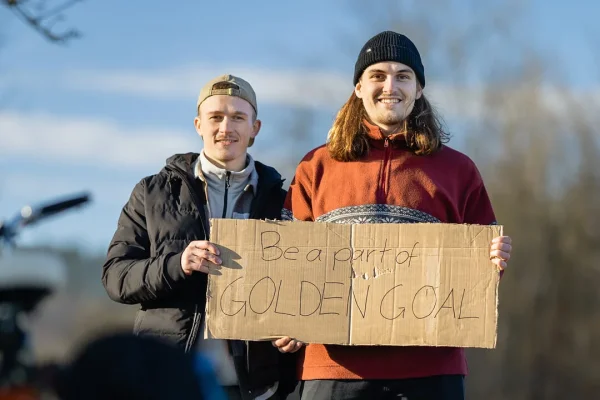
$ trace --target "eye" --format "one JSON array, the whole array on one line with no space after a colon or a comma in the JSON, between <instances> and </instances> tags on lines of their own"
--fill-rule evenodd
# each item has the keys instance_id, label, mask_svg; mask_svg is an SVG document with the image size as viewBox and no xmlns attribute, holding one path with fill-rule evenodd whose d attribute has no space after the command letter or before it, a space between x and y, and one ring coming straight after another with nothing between
<instances>
[{"instance_id":1,"label":"eye","mask_svg":"<svg viewBox=\"0 0 600 400\"><path fill-rule=\"evenodd\" d=\"M220 121L224 118L223 117L218 115L214 115L209 118L212 121Z\"/></svg>"},{"instance_id":2,"label":"eye","mask_svg":"<svg viewBox=\"0 0 600 400\"><path fill-rule=\"evenodd\" d=\"M382 74L375 74L371 76L371 79L376 80L384 80L385 78L386 77Z\"/></svg>"}]
</instances>

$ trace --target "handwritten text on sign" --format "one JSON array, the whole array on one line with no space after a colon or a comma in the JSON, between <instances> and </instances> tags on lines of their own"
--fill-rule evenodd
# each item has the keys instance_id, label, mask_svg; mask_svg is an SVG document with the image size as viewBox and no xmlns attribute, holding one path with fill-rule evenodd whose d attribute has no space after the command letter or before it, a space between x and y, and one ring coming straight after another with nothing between
<instances>
[{"instance_id":1,"label":"handwritten text on sign","mask_svg":"<svg viewBox=\"0 0 600 400\"><path fill-rule=\"evenodd\" d=\"M210 274L205 336L209 337L254 340L291 336L305 342L356 345L426 345L431 346L496 347L498 272L488 258L491 238L501 235L502 226L432 224L380 224L348 225L307 222L293 222L214 219L212 223L212 241L219 245L223 266L214 274Z\"/></svg>"}]
</instances>

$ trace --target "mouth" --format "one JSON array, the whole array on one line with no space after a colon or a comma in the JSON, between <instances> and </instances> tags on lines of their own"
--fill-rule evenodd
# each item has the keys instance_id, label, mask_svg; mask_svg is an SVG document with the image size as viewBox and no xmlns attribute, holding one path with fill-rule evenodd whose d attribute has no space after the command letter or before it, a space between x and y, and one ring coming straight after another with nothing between
<instances>
[{"instance_id":1,"label":"mouth","mask_svg":"<svg viewBox=\"0 0 600 400\"><path fill-rule=\"evenodd\" d=\"M398 98L380 98L376 101L385 104L399 104L402 100Z\"/></svg>"},{"instance_id":2,"label":"mouth","mask_svg":"<svg viewBox=\"0 0 600 400\"><path fill-rule=\"evenodd\" d=\"M234 143L237 143L238 141L237 139L229 138L224 138L220 139L217 139L216 138L215 143L219 143L225 145L230 145Z\"/></svg>"}]
</instances>

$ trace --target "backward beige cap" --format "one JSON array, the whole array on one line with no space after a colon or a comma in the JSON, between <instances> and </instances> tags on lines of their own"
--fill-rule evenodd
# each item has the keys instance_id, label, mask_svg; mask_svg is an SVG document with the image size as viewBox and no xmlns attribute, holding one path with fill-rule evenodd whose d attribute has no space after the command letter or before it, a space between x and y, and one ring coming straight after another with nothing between
<instances>
[{"instance_id":1,"label":"backward beige cap","mask_svg":"<svg viewBox=\"0 0 600 400\"><path fill-rule=\"evenodd\" d=\"M228 74L227 74L211 79L202 89L199 95L197 103L197 112L199 112L199 108L202 102L207 98L214 95L227 95L239 97L245 100L251 104L257 114L257 105L255 92L250 84L241 78ZM214 85L223 82L231 83L237 87L235 88L221 89L213 89Z\"/></svg>"}]
</instances>

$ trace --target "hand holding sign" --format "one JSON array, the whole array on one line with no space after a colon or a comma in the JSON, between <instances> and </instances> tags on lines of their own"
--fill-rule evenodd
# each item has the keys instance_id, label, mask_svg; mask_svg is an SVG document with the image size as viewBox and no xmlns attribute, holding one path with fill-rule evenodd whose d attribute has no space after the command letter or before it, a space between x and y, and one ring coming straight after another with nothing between
<instances>
[{"instance_id":1,"label":"hand holding sign","mask_svg":"<svg viewBox=\"0 0 600 400\"><path fill-rule=\"evenodd\" d=\"M289 337L285 337L272 341L273 346L278 348L279 351L283 353L293 353L301 349L304 344L298 340L292 339Z\"/></svg>"},{"instance_id":2,"label":"hand holding sign","mask_svg":"<svg viewBox=\"0 0 600 400\"><path fill-rule=\"evenodd\" d=\"M506 236L500 236L493 239L492 242L490 252L490 258L494 264L498 266L501 270L505 269L510 258L510 254L512 250L512 242L510 237Z\"/></svg>"},{"instance_id":3,"label":"hand holding sign","mask_svg":"<svg viewBox=\"0 0 600 400\"><path fill-rule=\"evenodd\" d=\"M222 261L218 256L220 253L217 247L208 241L203 240L201 241L192 241L183 252L181 259L181 266L185 274L190 275L195 271L197 271L208 274L209 272L209 267L210 263L217 265L221 265Z\"/></svg>"}]
</instances>

